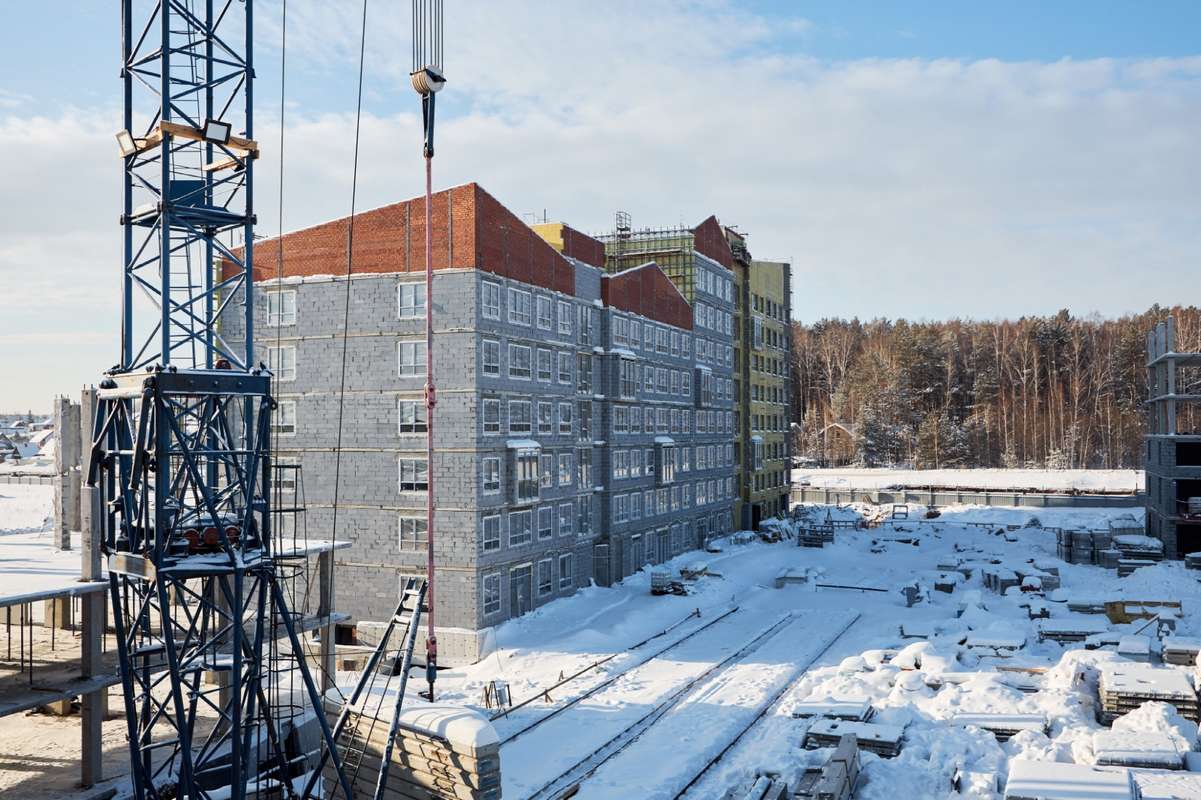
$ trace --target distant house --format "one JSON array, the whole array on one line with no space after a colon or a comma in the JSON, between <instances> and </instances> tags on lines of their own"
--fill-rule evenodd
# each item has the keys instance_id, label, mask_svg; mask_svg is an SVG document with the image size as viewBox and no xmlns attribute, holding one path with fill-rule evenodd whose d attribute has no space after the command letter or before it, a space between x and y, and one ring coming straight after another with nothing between
<instances>
[{"instance_id":1,"label":"distant house","mask_svg":"<svg viewBox=\"0 0 1201 800\"><path fill-rule=\"evenodd\" d=\"M46 454L49 448L56 439L55 431L52 427L38 430L31 435L28 440L29 444L36 448L35 454Z\"/></svg>"},{"instance_id":2,"label":"distant house","mask_svg":"<svg viewBox=\"0 0 1201 800\"><path fill-rule=\"evenodd\" d=\"M853 462L855 455L855 433L853 424L834 422L825 426L818 434L824 465L830 467L844 466Z\"/></svg>"}]
</instances>

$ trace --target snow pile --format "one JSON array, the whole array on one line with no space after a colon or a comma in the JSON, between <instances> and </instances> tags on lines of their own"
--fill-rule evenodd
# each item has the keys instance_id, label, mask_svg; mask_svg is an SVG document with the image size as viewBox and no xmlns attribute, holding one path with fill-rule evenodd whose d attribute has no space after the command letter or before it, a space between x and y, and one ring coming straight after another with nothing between
<instances>
[{"instance_id":1,"label":"snow pile","mask_svg":"<svg viewBox=\"0 0 1201 800\"><path fill-rule=\"evenodd\" d=\"M1111 731L1139 735L1155 735L1171 741L1179 751L1185 752L1196 748L1198 733L1198 725L1192 721L1180 716L1171 704L1160 702L1143 703L1139 708L1124 715L1113 722Z\"/></svg>"}]
</instances>

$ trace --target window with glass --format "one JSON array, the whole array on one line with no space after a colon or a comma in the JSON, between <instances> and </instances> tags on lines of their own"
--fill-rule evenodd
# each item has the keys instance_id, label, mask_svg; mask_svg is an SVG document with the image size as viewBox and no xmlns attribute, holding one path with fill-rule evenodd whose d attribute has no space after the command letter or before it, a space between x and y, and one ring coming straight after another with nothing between
<instances>
[{"instance_id":1,"label":"window with glass","mask_svg":"<svg viewBox=\"0 0 1201 800\"><path fill-rule=\"evenodd\" d=\"M559 433L562 435L570 435L572 431L573 404L569 402L562 402L558 404L559 416Z\"/></svg>"},{"instance_id":2,"label":"window with glass","mask_svg":"<svg viewBox=\"0 0 1201 800\"><path fill-rule=\"evenodd\" d=\"M551 434L553 430L553 404L548 402L538 402L538 430L539 434Z\"/></svg>"},{"instance_id":3,"label":"window with glass","mask_svg":"<svg viewBox=\"0 0 1201 800\"><path fill-rule=\"evenodd\" d=\"M500 375L500 345L499 341L486 339L481 341L481 368L483 375L495 377Z\"/></svg>"},{"instance_id":4,"label":"window with glass","mask_svg":"<svg viewBox=\"0 0 1201 800\"><path fill-rule=\"evenodd\" d=\"M399 518L399 527L398 546L401 551L426 550L428 541L427 530L427 519L423 516L407 515L401 514Z\"/></svg>"},{"instance_id":5,"label":"window with glass","mask_svg":"<svg viewBox=\"0 0 1201 800\"><path fill-rule=\"evenodd\" d=\"M572 381L572 358L570 353L564 352L557 353L558 369L558 380L560 384L571 385Z\"/></svg>"},{"instance_id":6,"label":"window with glass","mask_svg":"<svg viewBox=\"0 0 1201 800\"><path fill-rule=\"evenodd\" d=\"M509 432L517 434L532 432L532 412L531 401L525 400L511 400L509 404Z\"/></svg>"},{"instance_id":7,"label":"window with glass","mask_svg":"<svg viewBox=\"0 0 1201 800\"><path fill-rule=\"evenodd\" d=\"M427 410L424 400L400 399L398 403L399 432L402 434L423 433L427 432Z\"/></svg>"},{"instance_id":8,"label":"window with glass","mask_svg":"<svg viewBox=\"0 0 1201 800\"><path fill-rule=\"evenodd\" d=\"M566 336L570 336L572 332L572 317L571 304L564 301L558 301L558 331L560 335Z\"/></svg>"},{"instance_id":9,"label":"window with glass","mask_svg":"<svg viewBox=\"0 0 1201 800\"><path fill-rule=\"evenodd\" d=\"M532 351L530 346L509 343L509 359L508 374L510 378L524 380L530 379L532 372Z\"/></svg>"},{"instance_id":10,"label":"window with glass","mask_svg":"<svg viewBox=\"0 0 1201 800\"><path fill-rule=\"evenodd\" d=\"M636 363L632 360L623 358L619 360L619 394L624 399L635 399L637 391Z\"/></svg>"},{"instance_id":11,"label":"window with glass","mask_svg":"<svg viewBox=\"0 0 1201 800\"><path fill-rule=\"evenodd\" d=\"M428 490L428 465L425 458L406 458L399 459L399 491L404 492L424 492Z\"/></svg>"},{"instance_id":12,"label":"window with glass","mask_svg":"<svg viewBox=\"0 0 1201 800\"><path fill-rule=\"evenodd\" d=\"M499 320L501 315L501 288L500 284L490 281L483 281L481 285L481 313L484 318L488 319Z\"/></svg>"},{"instance_id":13,"label":"window with glass","mask_svg":"<svg viewBox=\"0 0 1201 800\"><path fill-rule=\"evenodd\" d=\"M549 488L554 486L555 480L555 458L553 454L543 453L540 457L540 486L543 488Z\"/></svg>"},{"instance_id":14,"label":"window with glass","mask_svg":"<svg viewBox=\"0 0 1201 800\"><path fill-rule=\"evenodd\" d=\"M542 382L551 382L553 375L553 355L552 351L540 348L537 352L537 362L538 380Z\"/></svg>"},{"instance_id":15,"label":"window with glass","mask_svg":"<svg viewBox=\"0 0 1201 800\"><path fill-rule=\"evenodd\" d=\"M500 465L500 459L496 457L486 457L482 459L482 490L484 494L499 494L501 488Z\"/></svg>"},{"instance_id":16,"label":"window with glass","mask_svg":"<svg viewBox=\"0 0 1201 800\"><path fill-rule=\"evenodd\" d=\"M401 283L398 287L398 315L400 319L415 318L424 318L426 311L426 287L424 283Z\"/></svg>"},{"instance_id":17,"label":"window with glass","mask_svg":"<svg viewBox=\"0 0 1201 800\"><path fill-rule=\"evenodd\" d=\"M577 392L584 394L591 394L592 390L592 358L590 354L577 354Z\"/></svg>"},{"instance_id":18,"label":"window with glass","mask_svg":"<svg viewBox=\"0 0 1201 800\"><path fill-rule=\"evenodd\" d=\"M513 489L515 502L529 502L537 500L539 496L539 450L527 448L518 450L514 454Z\"/></svg>"},{"instance_id":19,"label":"window with glass","mask_svg":"<svg viewBox=\"0 0 1201 800\"><path fill-rule=\"evenodd\" d=\"M537 328L545 330L551 330L553 322L553 306L550 298L539 295L536 299L536 310Z\"/></svg>"},{"instance_id":20,"label":"window with glass","mask_svg":"<svg viewBox=\"0 0 1201 800\"><path fill-rule=\"evenodd\" d=\"M508 543L510 547L522 545L531 542L533 537L532 526L532 511L528 510L513 511L508 514Z\"/></svg>"},{"instance_id":21,"label":"window with glass","mask_svg":"<svg viewBox=\"0 0 1201 800\"><path fill-rule=\"evenodd\" d=\"M539 596L544 596L553 592L552 559L545 559L537 562L537 592Z\"/></svg>"},{"instance_id":22,"label":"window with glass","mask_svg":"<svg viewBox=\"0 0 1201 800\"><path fill-rule=\"evenodd\" d=\"M297 319L297 290L283 290L266 293L267 301L267 326L276 327L294 325Z\"/></svg>"},{"instance_id":23,"label":"window with glass","mask_svg":"<svg viewBox=\"0 0 1201 800\"><path fill-rule=\"evenodd\" d=\"M483 576L482 602L483 612L486 615L494 614L500 611L501 607L501 577L499 573L493 573Z\"/></svg>"},{"instance_id":24,"label":"window with glass","mask_svg":"<svg viewBox=\"0 0 1201 800\"><path fill-rule=\"evenodd\" d=\"M404 377L420 377L426 375L426 343L423 339L415 341L402 341L398 343L399 365L399 376Z\"/></svg>"},{"instance_id":25,"label":"window with glass","mask_svg":"<svg viewBox=\"0 0 1201 800\"><path fill-rule=\"evenodd\" d=\"M591 471L592 463L592 454L590 449L580 449L577 454L577 459L578 485L583 489L587 489L592 486Z\"/></svg>"},{"instance_id":26,"label":"window with glass","mask_svg":"<svg viewBox=\"0 0 1201 800\"><path fill-rule=\"evenodd\" d=\"M511 323L527 326L532 324L532 297L530 292L510 287L508 294L509 312L508 318Z\"/></svg>"},{"instance_id":27,"label":"window with glass","mask_svg":"<svg viewBox=\"0 0 1201 800\"><path fill-rule=\"evenodd\" d=\"M574 525L576 513L574 502L567 502L559 505L558 510L558 534L560 537L572 535L574 531Z\"/></svg>"},{"instance_id":28,"label":"window with glass","mask_svg":"<svg viewBox=\"0 0 1201 800\"><path fill-rule=\"evenodd\" d=\"M501 403L499 399L491 398L487 398L482 401L482 428L484 433L494 433L499 434L501 431Z\"/></svg>"},{"instance_id":29,"label":"window with glass","mask_svg":"<svg viewBox=\"0 0 1201 800\"><path fill-rule=\"evenodd\" d=\"M558 586L559 590L565 590L571 588L574 582L573 563L573 557L571 553L558 555L558 565L559 575Z\"/></svg>"},{"instance_id":30,"label":"window with glass","mask_svg":"<svg viewBox=\"0 0 1201 800\"><path fill-rule=\"evenodd\" d=\"M553 528L555 511L553 507L548 506L537 509L538 521L538 539L543 540L553 538Z\"/></svg>"},{"instance_id":31,"label":"window with glass","mask_svg":"<svg viewBox=\"0 0 1201 800\"><path fill-rule=\"evenodd\" d=\"M289 382L295 380L297 373L297 349L293 344L284 346L271 346L267 347L268 357L268 367L277 382Z\"/></svg>"},{"instance_id":32,"label":"window with glass","mask_svg":"<svg viewBox=\"0 0 1201 800\"><path fill-rule=\"evenodd\" d=\"M295 434L297 427L297 405L295 400L279 400L271 416L272 423L271 428L273 434L286 436Z\"/></svg>"}]
</instances>

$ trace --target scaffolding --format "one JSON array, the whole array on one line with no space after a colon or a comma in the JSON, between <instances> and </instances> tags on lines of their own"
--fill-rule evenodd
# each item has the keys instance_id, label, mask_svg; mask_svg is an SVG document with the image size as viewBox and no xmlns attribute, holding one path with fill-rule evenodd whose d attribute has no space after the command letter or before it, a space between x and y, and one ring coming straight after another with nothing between
<instances>
[{"instance_id":1,"label":"scaffolding","mask_svg":"<svg viewBox=\"0 0 1201 800\"><path fill-rule=\"evenodd\" d=\"M616 273L653 261L669 277L690 304L695 300L697 259L694 230L685 226L634 230L629 226L629 215L619 211L615 231L595 237L605 245L606 260L605 267L609 273Z\"/></svg>"}]
</instances>

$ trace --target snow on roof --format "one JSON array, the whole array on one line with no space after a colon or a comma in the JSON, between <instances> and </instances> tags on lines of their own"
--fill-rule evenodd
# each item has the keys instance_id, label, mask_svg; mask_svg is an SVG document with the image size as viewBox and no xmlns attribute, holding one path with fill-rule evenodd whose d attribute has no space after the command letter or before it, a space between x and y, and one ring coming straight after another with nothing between
<instances>
[{"instance_id":1,"label":"snow on roof","mask_svg":"<svg viewBox=\"0 0 1201 800\"><path fill-rule=\"evenodd\" d=\"M531 439L510 439L506 441L506 446L511 449L541 449L541 443Z\"/></svg>"},{"instance_id":2,"label":"snow on roof","mask_svg":"<svg viewBox=\"0 0 1201 800\"><path fill-rule=\"evenodd\" d=\"M656 436L654 440L656 444L675 444L675 440L668 436Z\"/></svg>"},{"instance_id":3,"label":"snow on roof","mask_svg":"<svg viewBox=\"0 0 1201 800\"><path fill-rule=\"evenodd\" d=\"M1010 764L1004 800L1131 800L1135 797L1129 771L1124 769L1106 770L1092 766L1059 762L1039 762L1015 758Z\"/></svg>"}]
</instances>

